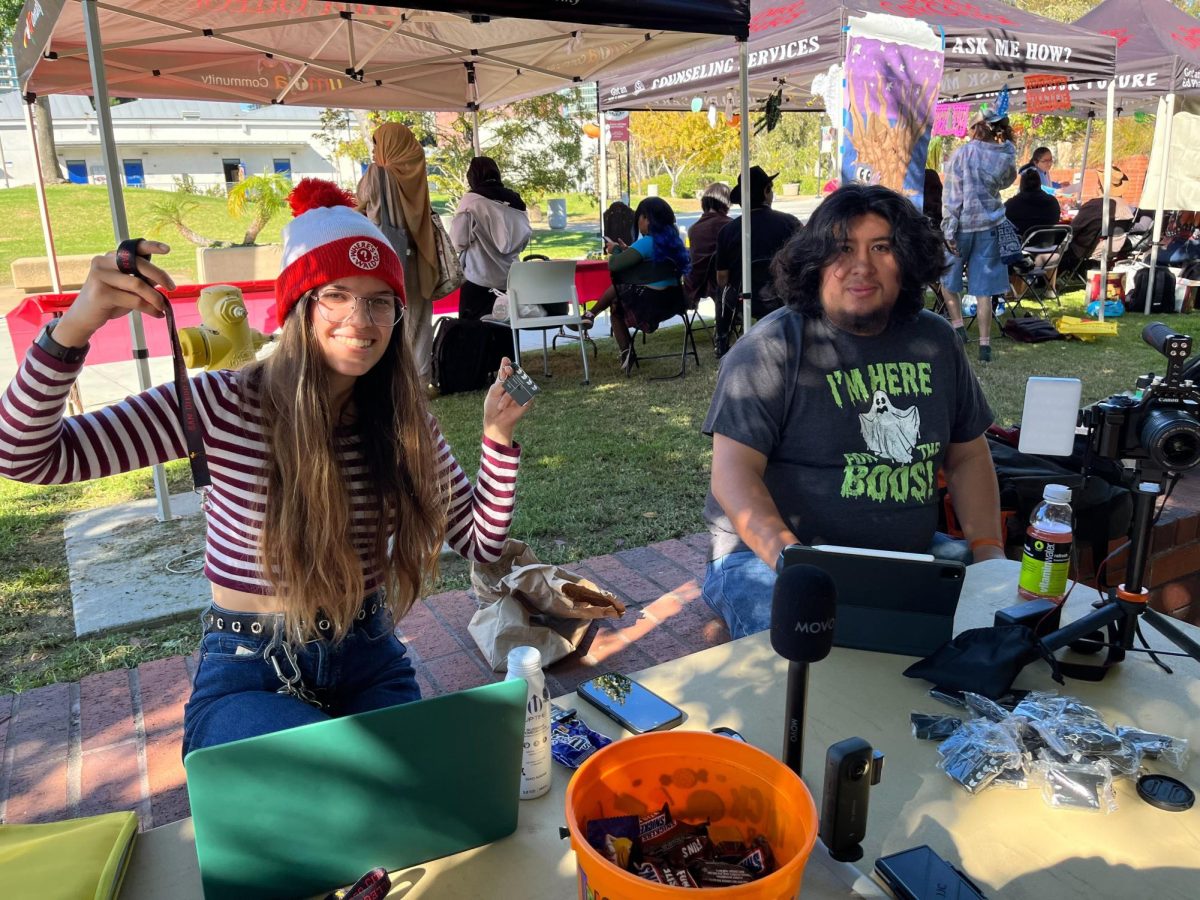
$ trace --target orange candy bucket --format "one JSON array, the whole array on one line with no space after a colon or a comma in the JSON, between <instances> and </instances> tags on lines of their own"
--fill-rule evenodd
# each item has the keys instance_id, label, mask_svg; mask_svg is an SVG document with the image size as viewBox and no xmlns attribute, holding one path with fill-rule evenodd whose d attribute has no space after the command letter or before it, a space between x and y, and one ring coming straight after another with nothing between
<instances>
[{"instance_id":1,"label":"orange candy bucket","mask_svg":"<svg viewBox=\"0 0 1200 900\"><path fill-rule=\"evenodd\" d=\"M722 900L793 900L799 893L804 869L817 837L818 817L814 801L803 781L779 761L759 749L732 738L705 732L674 731L645 734L614 742L588 759L572 777L566 792L566 815L572 847L576 853L580 900L630 900L696 897L696 890L656 884L616 866L589 845L584 834L587 820L651 812L668 803L675 818L693 823L707 820L715 831L736 830L744 841L763 834L773 850L776 868L770 875L748 884L710 889Z\"/></svg>"}]
</instances>

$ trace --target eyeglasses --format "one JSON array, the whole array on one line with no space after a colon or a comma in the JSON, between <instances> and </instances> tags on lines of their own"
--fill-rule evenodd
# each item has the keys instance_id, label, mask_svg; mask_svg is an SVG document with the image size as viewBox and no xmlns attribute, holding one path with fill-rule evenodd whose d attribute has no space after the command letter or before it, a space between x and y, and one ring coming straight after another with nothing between
<instances>
[{"instance_id":1,"label":"eyeglasses","mask_svg":"<svg viewBox=\"0 0 1200 900\"><path fill-rule=\"evenodd\" d=\"M377 326L385 327L394 325L403 318L404 308L398 296L392 293L380 294L369 297L361 297L344 290L330 288L312 294L317 303L317 308L323 319L333 324L341 324L354 317L360 302L364 304L371 322Z\"/></svg>"}]
</instances>

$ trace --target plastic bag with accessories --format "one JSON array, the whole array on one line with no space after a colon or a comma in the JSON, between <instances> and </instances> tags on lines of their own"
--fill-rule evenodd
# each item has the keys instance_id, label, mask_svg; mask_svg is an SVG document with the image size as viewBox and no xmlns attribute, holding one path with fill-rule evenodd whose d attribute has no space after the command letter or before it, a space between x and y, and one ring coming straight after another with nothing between
<instances>
[{"instance_id":1,"label":"plastic bag with accessories","mask_svg":"<svg viewBox=\"0 0 1200 900\"><path fill-rule=\"evenodd\" d=\"M534 646L540 651L544 667L576 650L594 619L616 618L624 614L624 604L611 593L576 574L556 565L541 563L525 542L509 539L498 562L491 564L472 562L471 574L472 588L482 606L471 619L468 629L484 657L497 673L505 670L508 651L517 646Z\"/></svg>"}]
</instances>

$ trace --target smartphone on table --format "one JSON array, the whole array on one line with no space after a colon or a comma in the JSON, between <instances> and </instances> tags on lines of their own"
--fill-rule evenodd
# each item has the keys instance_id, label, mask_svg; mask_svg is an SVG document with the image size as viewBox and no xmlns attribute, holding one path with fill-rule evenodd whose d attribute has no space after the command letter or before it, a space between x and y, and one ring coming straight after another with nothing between
<instances>
[{"instance_id":1,"label":"smartphone on table","mask_svg":"<svg viewBox=\"0 0 1200 900\"><path fill-rule=\"evenodd\" d=\"M592 678L580 684L576 689L579 696L634 734L671 729L683 722L683 711L627 676L613 673Z\"/></svg>"},{"instance_id":2,"label":"smartphone on table","mask_svg":"<svg viewBox=\"0 0 1200 900\"><path fill-rule=\"evenodd\" d=\"M875 872L898 900L986 900L985 894L962 872L925 845L878 858L875 863Z\"/></svg>"}]
</instances>

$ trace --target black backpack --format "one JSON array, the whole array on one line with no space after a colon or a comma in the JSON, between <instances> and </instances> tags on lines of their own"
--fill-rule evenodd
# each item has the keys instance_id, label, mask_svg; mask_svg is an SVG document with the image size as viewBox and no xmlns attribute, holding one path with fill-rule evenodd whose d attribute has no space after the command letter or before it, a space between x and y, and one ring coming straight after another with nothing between
<instances>
[{"instance_id":1,"label":"black backpack","mask_svg":"<svg viewBox=\"0 0 1200 900\"><path fill-rule=\"evenodd\" d=\"M1150 310L1151 313L1175 313L1176 277L1164 266L1155 267L1154 294ZM1135 274L1133 287L1127 296L1125 302L1127 309L1134 313L1140 313L1144 311L1149 280L1150 268L1139 268Z\"/></svg>"},{"instance_id":2,"label":"black backpack","mask_svg":"<svg viewBox=\"0 0 1200 900\"><path fill-rule=\"evenodd\" d=\"M1006 335L1017 341L1031 343L1059 340L1065 340L1065 335L1059 332L1051 322L1027 314L1024 318L1011 317L1003 324L1002 329Z\"/></svg>"},{"instance_id":3,"label":"black backpack","mask_svg":"<svg viewBox=\"0 0 1200 900\"><path fill-rule=\"evenodd\" d=\"M514 358L512 332L508 325L494 322L447 317L439 320L435 328L432 349L432 375L435 385L442 395L486 389L495 377L503 357Z\"/></svg>"}]
</instances>

